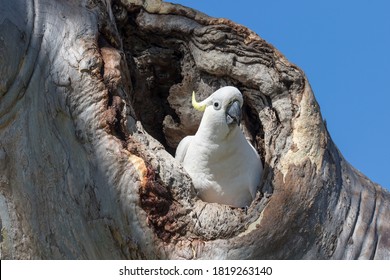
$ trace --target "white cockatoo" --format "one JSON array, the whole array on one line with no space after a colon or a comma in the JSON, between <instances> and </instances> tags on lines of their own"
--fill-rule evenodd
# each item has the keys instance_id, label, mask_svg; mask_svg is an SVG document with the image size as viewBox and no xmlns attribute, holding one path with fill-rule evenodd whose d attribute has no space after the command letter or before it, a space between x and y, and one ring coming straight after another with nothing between
<instances>
[{"instance_id":1,"label":"white cockatoo","mask_svg":"<svg viewBox=\"0 0 390 280\"><path fill-rule=\"evenodd\" d=\"M263 169L259 155L253 146L248 142L240 128L241 113L243 102L242 94L236 87L227 86L219 89L203 101L198 103L193 92L192 101L194 108L204 112L200 125L195 135L185 137L178 145L175 157L181 163L192 179L194 187L197 189L199 197L204 201L230 205L236 207L248 207L255 197Z\"/></svg>"}]
</instances>

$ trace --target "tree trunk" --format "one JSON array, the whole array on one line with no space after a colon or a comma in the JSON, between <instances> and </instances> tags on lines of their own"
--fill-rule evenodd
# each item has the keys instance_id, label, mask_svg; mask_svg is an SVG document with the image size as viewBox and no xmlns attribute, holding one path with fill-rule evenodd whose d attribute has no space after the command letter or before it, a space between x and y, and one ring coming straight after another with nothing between
<instances>
[{"instance_id":1,"label":"tree trunk","mask_svg":"<svg viewBox=\"0 0 390 280\"><path fill-rule=\"evenodd\" d=\"M88 1L34 0L0 0L0 179L1 259L265 259L390 259L390 194L372 182L346 162L331 139L322 119L319 108L304 73L273 47L246 28L224 19L214 19L192 9L155 0ZM179 141L185 136L195 132L202 116L190 107L191 94L194 89L203 98L224 85L235 85L244 95L244 130L261 155L264 171L257 198L247 211L202 201L197 198L189 177L172 156Z\"/></svg>"}]
</instances>

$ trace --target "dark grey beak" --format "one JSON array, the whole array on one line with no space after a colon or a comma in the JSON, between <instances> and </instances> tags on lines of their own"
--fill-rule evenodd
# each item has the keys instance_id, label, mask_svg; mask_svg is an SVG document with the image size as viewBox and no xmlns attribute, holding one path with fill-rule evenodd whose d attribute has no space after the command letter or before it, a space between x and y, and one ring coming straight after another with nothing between
<instances>
[{"instance_id":1,"label":"dark grey beak","mask_svg":"<svg viewBox=\"0 0 390 280\"><path fill-rule=\"evenodd\" d=\"M227 108L226 117L227 124L229 125L233 123L237 123L238 127L240 125L241 117L241 110L240 103L236 100Z\"/></svg>"}]
</instances>

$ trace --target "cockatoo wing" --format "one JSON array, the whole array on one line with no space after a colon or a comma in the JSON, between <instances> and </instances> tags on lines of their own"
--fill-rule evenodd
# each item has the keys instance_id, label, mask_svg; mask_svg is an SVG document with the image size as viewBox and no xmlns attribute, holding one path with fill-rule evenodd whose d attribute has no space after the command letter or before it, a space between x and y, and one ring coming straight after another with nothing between
<instances>
[{"instance_id":1,"label":"cockatoo wing","mask_svg":"<svg viewBox=\"0 0 390 280\"><path fill-rule=\"evenodd\" d=\"M182 139L178 146L176 150L175 159L179 161L179 162L183 162L187 152L189 146L191 142L194 137L195 136L186 136L186 137Z\"/></svg>"}]
</instances>

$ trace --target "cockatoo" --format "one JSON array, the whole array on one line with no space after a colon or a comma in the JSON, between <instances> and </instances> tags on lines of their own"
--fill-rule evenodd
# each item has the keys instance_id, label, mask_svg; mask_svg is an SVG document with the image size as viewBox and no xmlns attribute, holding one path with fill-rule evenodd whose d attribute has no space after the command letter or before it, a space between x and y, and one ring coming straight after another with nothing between
<instances>
[{"instance_id":1,"label":"cockatoo","mask_svg":"<svg viewBox=\"0 0 390 280\"><path fill-rule=\"evenodd\" d=\"M198 103L195 98L195 93L192 94L192 104L195 109L204 112L200 125L195 135L184 137L177 147L175 158L182 163L184 168L190 176L199 196L203 201L224 204L236 207L248 207L255 197L263 169L259 155L253 146L248 142L240 128L241 113L243 102L242 94L236 87L228 86L219 89L203 101Z\"/></svg>"}]
</instances>

